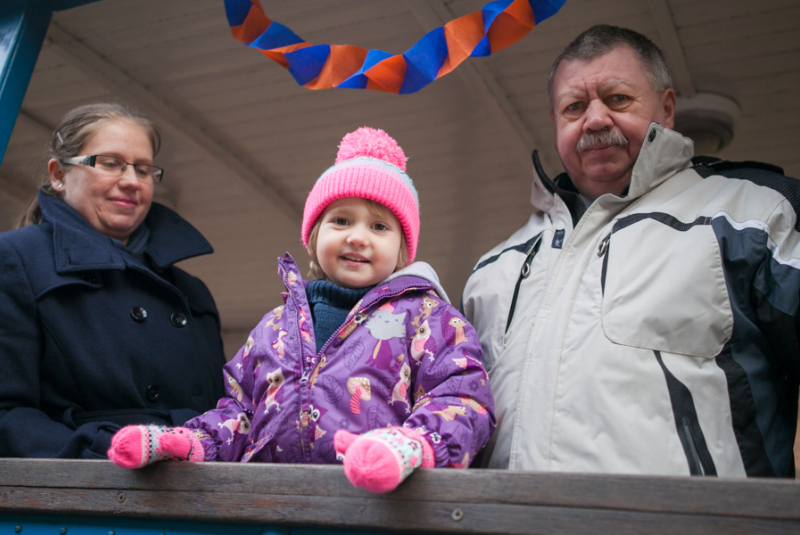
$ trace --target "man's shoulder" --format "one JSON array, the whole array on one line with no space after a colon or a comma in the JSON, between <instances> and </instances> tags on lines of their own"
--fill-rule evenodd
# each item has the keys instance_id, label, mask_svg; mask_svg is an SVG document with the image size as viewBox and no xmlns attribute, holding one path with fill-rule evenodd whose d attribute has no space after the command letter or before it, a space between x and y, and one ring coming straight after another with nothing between
<instances>
[{"instance_id":1,"label":"man's shoulder","mask_svg":"<svg viewBox=\"0 0 800 535\"><path fill-rule=\"evenodd\" d=\"M770 177L787 179L794 180L785 176L784 170L778 166L767 163L749 160L743 161L732 161L706 156L695 156L692 160L693 167L703 178L713 175L719 175L731 178L756 179L763 177Z\"/></svg>"},{"instance_id":2,"label":"man's shoulder","mask_svg":"<svg viewBox=\"0 0 800 535\"><path fill-rule=\"evenodd\" d=\"M729 180L724 183L727 187L746 188L756 186L772 193L782 196L790 203L795 213L800 214L800 181L794 178L786 176L781 167L766 163L754 161L730 161L707 157L696 157L692 159L693 165L692 169L705 180L714 177L722 177Z\"/></svg>"},{"instance_id":3,"label":"man's shoulder","mask_svg":"<svg viewBox=\"0 0 800 535\"><path fill-rule=\"evenodd\" d=\"M784 171L781 167L766 163L754 161L730 161L707 157L696 157L692 159L693 165L692 169L705 179L714 176L719 176L736 181L743 181L774 190L792 201L792 205L799 206L794 200L800 201L800 181L794 178L785 175Z\"/></svg>"}]
</instances>

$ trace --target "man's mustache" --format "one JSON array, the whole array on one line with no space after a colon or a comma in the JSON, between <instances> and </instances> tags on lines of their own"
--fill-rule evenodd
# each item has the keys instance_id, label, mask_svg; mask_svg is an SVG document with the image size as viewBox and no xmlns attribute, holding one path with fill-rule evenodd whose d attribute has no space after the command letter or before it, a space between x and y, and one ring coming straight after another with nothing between
<instances>
[{"instance_id":1,"label":"man's mustache","mask_svg":"<svg viewBox=\"0 0 800 535\"><path fill-rule=\"evenodd\" d=\"M580 153L591 149L612 146L626 146L628 142L627 138L615 128L614 130L604 130L597 132L583 134L576 145L576 152Z\"/></svg>"}]
</instances>

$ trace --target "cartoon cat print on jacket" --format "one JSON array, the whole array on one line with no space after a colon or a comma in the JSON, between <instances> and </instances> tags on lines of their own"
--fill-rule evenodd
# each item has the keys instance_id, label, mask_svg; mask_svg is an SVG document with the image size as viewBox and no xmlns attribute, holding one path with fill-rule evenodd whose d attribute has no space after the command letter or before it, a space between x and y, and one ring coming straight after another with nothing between
<instances>
[{"instance_id":1,"label":"cartoon cat print on jacket","mask_svg":"<svg viewBox=\"0 0 800 535\"><path fill-rule=\"evenodd\" d=\"M226 397L219 401L217 408L186 423L202 440L207 461L276 462L327 464L337 462L333 444L334 432L341 428L357 434L376 428L401 425L421 430L435 452L436 466L466 467L487 442L495 426L493 399L482 362L482 350L474 330L452 306L437 294L435 284L421 275L400 275L376 286L357 303L345 321L317 353L311 314L303 281L295 262L287 255L279 261L279 273L285 285L284 304L265 315L233 360L225 366Z\"/></svg>"}]
</instances>

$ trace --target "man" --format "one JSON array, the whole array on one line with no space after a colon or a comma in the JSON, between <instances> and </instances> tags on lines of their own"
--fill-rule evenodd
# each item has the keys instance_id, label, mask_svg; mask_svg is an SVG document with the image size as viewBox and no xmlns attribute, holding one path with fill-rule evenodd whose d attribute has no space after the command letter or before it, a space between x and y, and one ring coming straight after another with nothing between
<instances>
[{"instance_id":1,"label":"man","mask_svg":"<svg viewBox=\"0 0 800 535\"><path fill-rule=\"evenodd\" d=\"M498 428L483 457L489 467L551 471L738 476L787 476L793 474L792 445L796 424L800 354L796 330L800 297L800 240L797 211L800 206L800 184L771 166L704 160L705 165L692 165L693 143L673 130L675 96L662 54L646 37L626 29L598 25L581 34L554 62L548 85L557 149L567 172L552 182L543 172L534 153L533 214L525 226L479 261L465 288L463 307L481 337L496 403Z\"/></svg>"}]
</instances>

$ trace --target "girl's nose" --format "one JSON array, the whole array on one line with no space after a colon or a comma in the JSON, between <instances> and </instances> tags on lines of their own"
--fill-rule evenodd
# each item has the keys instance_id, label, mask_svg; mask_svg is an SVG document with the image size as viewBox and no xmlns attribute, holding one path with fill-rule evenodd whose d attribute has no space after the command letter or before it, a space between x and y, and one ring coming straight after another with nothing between
<instances>
[{"instance_id":1,"label":"girl's nose","mask_svg":"<svg viewBox=\"0 0 800 535\"><path fill-rule=\"evenodd\" d=\"M347 237L347 244L355 246L365 246L367 243L367 236L363 229L357 225L352 227L351 231Z\"/></svg>"}]
</instances>

